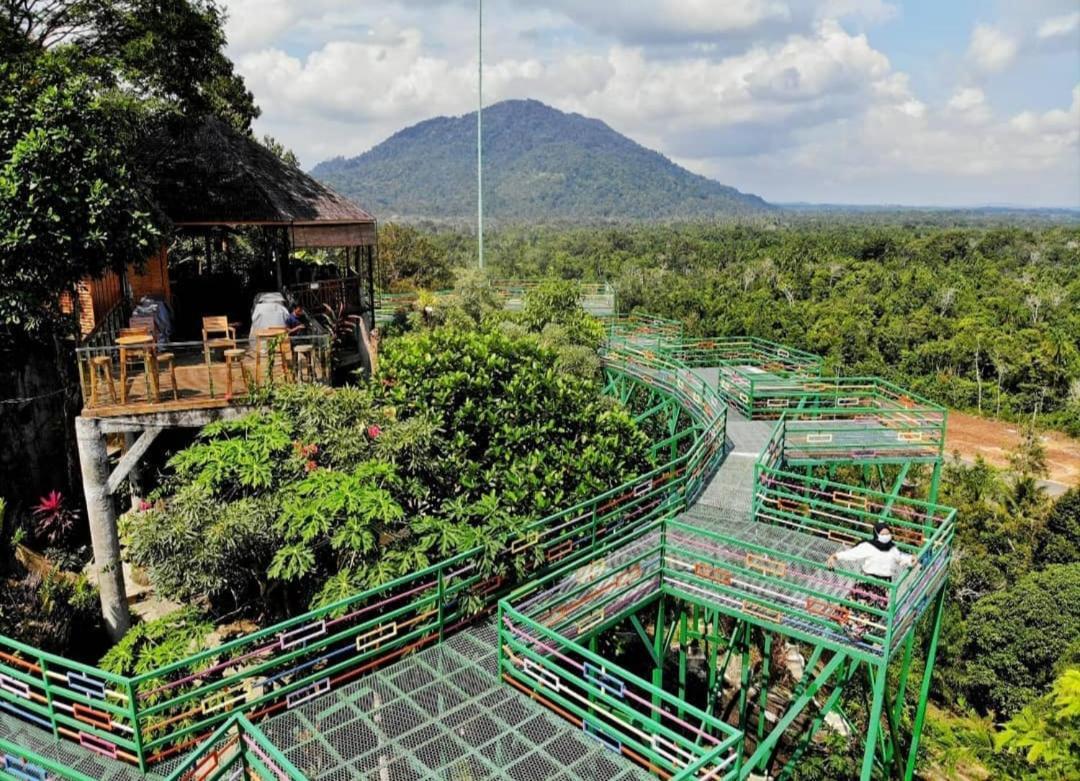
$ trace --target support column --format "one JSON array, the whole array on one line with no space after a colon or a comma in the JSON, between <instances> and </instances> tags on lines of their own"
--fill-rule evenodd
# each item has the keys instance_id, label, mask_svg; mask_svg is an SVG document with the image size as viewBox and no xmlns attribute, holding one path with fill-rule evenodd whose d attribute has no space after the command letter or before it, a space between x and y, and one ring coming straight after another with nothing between
<instances>
[{"instance_id":1,"label":"support column","mask_svg":"<svg viewBox=\"0 0 1080 781\"><path fill-rule=\"evenodd\" d=\"M127 477L130 491L131 511L138 511L140 506L148 492L144 473L140 465L136 464L129 470ZM125 453L130 452L140 436L137 432L124 432Z\"/></svg>"},{"instance_id":2,"label":"support column","mask_svg":"<svg viewBox=\"0 0 1080 781\"><path fill-rule=\"evenodd\" d=\"M109 465L105 438L96 419L77 417L75 422L85 500L93 550L93 569L99 590L103 616L108 633L113 640L119 640L131 626L122 572L116 514L112 497L108 490Z\"/></svg>"}]
</instances>

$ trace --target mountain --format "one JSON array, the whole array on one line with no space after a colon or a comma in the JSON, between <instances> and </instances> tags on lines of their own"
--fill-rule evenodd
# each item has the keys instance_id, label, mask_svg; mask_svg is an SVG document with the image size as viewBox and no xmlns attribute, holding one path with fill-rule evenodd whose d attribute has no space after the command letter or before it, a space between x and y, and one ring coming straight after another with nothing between
<instances>
[{"instance_id":1,"label":"mountain","mask_svg":"<svg viewBox=\"0 0 1080 781\"><path fill-rule=\"evenodd\" d=\"M620 134L601 121L560 111L532 99L500 102L484 110L484 181L485 217L504 221L535 222L711 219L761 215L775 209L765 201L689 171ZM404 129L362 155L348 159L339 157L317 164L311 174L361 204L381 219L433 219L455 221L473 220L476 208L476 112L460 117L438 117Z\"/></svg>"}]
</instances>

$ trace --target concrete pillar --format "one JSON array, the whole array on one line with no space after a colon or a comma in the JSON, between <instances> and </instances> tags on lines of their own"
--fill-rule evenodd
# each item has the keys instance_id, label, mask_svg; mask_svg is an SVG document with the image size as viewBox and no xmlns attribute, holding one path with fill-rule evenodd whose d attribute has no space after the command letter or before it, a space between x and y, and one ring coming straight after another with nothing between
<instances>
[{"instance_id":1,"label":"concrete pillar","mask_svg":"<svg viewBox=\"0 0 1080 781\"><path fill-rule=\"evenodd\" d=\"M104 621L110 636L114 641L119 640L131 626L122 571L116 514L113 499L108 490L109 466L105 437L99 426L99 420L79 416L75 421L83 484L93 551L93 568L99 589Z\"/></svg>"},{"instance_id":2,"label":"concrete pillar","mask_svg":"<svg viewBox=\"0 0 1080 781\"><path fill-rule=\"evenodd\" d=\"M147 493L147 488L143 471L140 465L136 464L130 470L127 476L130 491L131 511L138 511ZM139 438L139 432L124 432L125 452L129 452Z\"/></svg>"}]
</instances>

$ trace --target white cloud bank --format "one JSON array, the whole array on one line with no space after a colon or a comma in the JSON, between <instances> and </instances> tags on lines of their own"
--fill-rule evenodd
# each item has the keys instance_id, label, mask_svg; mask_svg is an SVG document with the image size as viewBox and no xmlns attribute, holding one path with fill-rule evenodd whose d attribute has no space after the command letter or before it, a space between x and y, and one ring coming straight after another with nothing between
<instances>
[{"instance_id":1,"label":"white cloud bank","mask_svg":"<svg viewBox=\"0 0 1080 781\"><path fill-rule=\"evenodd\" d=\"M831 6L834 16L858 16L864 21L886 21L895 10L891 4L861 0L833 0L810 15L807 4L774 0L739 0L710 15L715 3L704 0L625 0L618 13L599 14L600 3L554 0L492 0L491 56L485 64L485 97L491 101L527 96L602 119L637 140L726 183L779 200L844 200L946 203L1000 201L1080 205L1080 86L1063 109L998 117L982 86L960 84L938 105L922 100L866 34L855 34L820 10ZM408 124L440 114L460 114L474 109L476 72L471 3L425 0L340 11L332 0L231 0L229 9L246 23L240 36L230 24L233 55L265 113L258 127L294 148L307 166L336 154L356 155ZM638 42L647 10L655 15L657 2L669 11L662 35L713 35L722 30L760 31L732 52ZM1009 66L1019 53L1018 41L995 27L978 25L966 54L984 78ZM1054 18L1030 27L1030 35L1058 36L1072 21ZM290 30L316 42L308 47L281 38Z\"/></svg>"}]
</instances>

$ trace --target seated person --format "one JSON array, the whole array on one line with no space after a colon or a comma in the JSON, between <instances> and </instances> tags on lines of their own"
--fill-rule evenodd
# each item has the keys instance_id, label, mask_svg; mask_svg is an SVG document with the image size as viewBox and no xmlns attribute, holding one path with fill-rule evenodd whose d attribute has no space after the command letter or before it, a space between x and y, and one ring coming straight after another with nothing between
<instances>
[{"instance_id":1,"label":"seated person","mask_svg":"<svg viewBox=\"0 0 1080 781\"><path fill-rule=\"evenodd\" d=\"M289 334L294 334L305 327L301 318L304 314L303 307L295 306L291 312L280 302L270 300L257 303L252 312L250 335L254 337L258 332L268 328L281 327L286 328Z\"/></svg>"}]
</instances>

